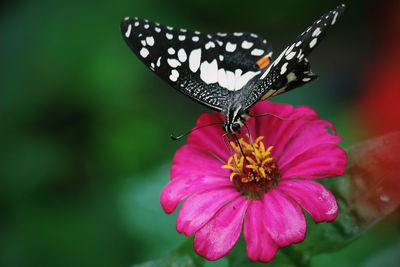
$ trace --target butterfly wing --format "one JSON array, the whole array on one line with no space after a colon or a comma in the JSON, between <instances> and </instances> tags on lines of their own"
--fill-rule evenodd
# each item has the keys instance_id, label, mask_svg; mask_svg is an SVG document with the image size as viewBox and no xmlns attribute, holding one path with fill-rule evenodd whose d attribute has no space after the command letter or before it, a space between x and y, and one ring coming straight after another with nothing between
<instances>
[{"instance_id":1,"label":"butterfly wing","mask_svg":"<svg viewBox=\"0 0 400 267\"><path fill-rule=\"evenodd\" d=\"M320 42L327 34L328 30L335 24L337 19L345 9L345 5L341 5L322 16L317 20L300 35L297 38L292 44L285 48L283 52L263 72L248 83L252 86L252 90L243 91L243 93L240 97L241 101L245 103L243 106L248 109L258 101L280 94L301 86L315 79L317 75L311 72L310 65L306 58L309 54Z\"/></svg>"},{"instance_id":2,"label":"butterfly wing","mask_svg":"<svg viewBox=\"0 0 400 267\"><path fill-rule=\"evenodd\" d=\"M263 39L254 34L248 33L220 33L208 35L182 29L176 29L146 20L135 18L126 18L121 23L121 31L124 39L133 52L138 56L141 61L155 73L174 88L203 104L215 110L220 111L224 108L234 92L243 88L249 80L260 73L260 65L256 65L257 59L272 55L272 50L269 44Z\"/></svg>"}]
</instances>

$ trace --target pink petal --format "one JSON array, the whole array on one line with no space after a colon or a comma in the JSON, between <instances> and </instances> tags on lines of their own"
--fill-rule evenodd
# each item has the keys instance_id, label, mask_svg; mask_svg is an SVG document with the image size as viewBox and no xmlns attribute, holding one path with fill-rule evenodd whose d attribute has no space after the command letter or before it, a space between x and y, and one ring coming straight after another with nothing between
<instances>
[{"instance_id":1,"label":"pink petal","mask_svg":"<svg viewBox=\"0 0 400 267\"><path fill-rule=\"evenodd\" d=\"M229 157L229 153L225 145L223 136L225 133L222 129L222 124L220 125L209 126L195 131L190 134L188 138L188 143L192 145L196 146L200 149L206 151L210 151L214 153L221 158L226 161ZM223 115L215 113L213 114L202 114L198 119L194 128L200 127L212 123L219 123L224 122Z\"/></svg>"},{"instance_id":2,"label":"pink petal","mask_svg":"<svg viewBox=\"0 0 400 267\"><path fill-rule=\"evenodd\" d=\"M303 241L305 237L306 229L306 223L304 215L299 205L294 201L276 189L273 189L264 194L262 199L264 210L264 223L270 235L277 245L282 246L287 246L291 244Z\"/></svg>"},{"instance_id":3,"label":"pink petal","mask_svg":"<svg viewBox=\"0 0 400 267\"><path fill-rule=\"evenodd\" d=\"M228 202L240 195L240 193L232 186L227 187L212 189L194 194L187 199L182 206L179 212L176 225L178 232L183 233L188 236L192 235L202 227L214 216L216 212Z\"/></svg>"},{"instance_id":4,"label":"pink petal","mask_svg":"<svg viewBox=\"0 0 400 267\"><path fill-rule=\"evenodd\" d=\"M273 143L275 142L275 137L277 137L272 130L279 129L284 121L270 115L266 115L266 116L251 118L247 123L251 129L255 129L255 132L252 132L252 135L257 136L266 136L267 141ZM293 111L293 106L285 104L279 104L268 101L263 101L258 103L250 109L250 114L257 115L266 113L270 113L282 117L290 117Z\"/></svg>"},{"instance_id":5,"label":"pink petal","mask_svg":"<svg viewBox=\"0 0 400 267\"><path fill-rule=\"evenodd\" d=\"M248 205L248 200L244 197L240 197L226 205L221 209L218 212L213 219L208 222L202 229L195 234L194 243L194 248L197 253L209 260L216 260L226 255L233 247L236 243L240 235L244 215Z\"/></svg>"},{"instance_id":6,"label":"pink petal","mask_svg":"<svg viewBox=\"0 0 400 267\"><path fill-rule=\"evenodd\" d=\"M303 134L303 128L305 127L312 121L318 120L318 116L314 110L308 107L304 106L300 106L295 108L291 114L285 116L294 120L281 120L277 118L274 119L280 121L277 126L273 130L273 134L269 133L266 133L266 130L264 130L264 135L266 135L267 141L271 141L269 145L273 145L274 147L273 151L275 158L279 159L284 152L285 154L285 148L290 141L294 138L299 136Z\"/></svg>"},{"instance_id":7,"label":"pink petal","mask_svg":"<svg viewBox=\"0 0 400 267\"><path fill-rule=\"evenodd\" d=\"M222 168L223 163L218 160L207 151L196 146L188 144L190 145L185 145L178 149L178 150L175 154L170 172L171 179L175 179L177 177L181 177L186 175L197 174L213 176L222 176L229 177L230 171Z\"/></svg>"},{"instance_id":8,"label":"pink petal","mask_svg":"<svg viewBox=\"0 0 400 267\"><path fill-rule=\"evenodd\" d=\"M275 152L280 151L283 144L284 144L294 136L298 134L297 131L300 127L312 119L318 119L316 112L311 108L304 106L294 108L290 105L278 104L267 101L262 101L255 105L251 110L251 114L256 114L271 113L279 117L293 119L291 120L283 120L270 115L250 119L248 123L251 127L249 128L256 128L256 136L265 136L264 143L269 146L273 144Z\"/></svg>"},{"instance_id":9,"label":"pink petal","mask_svg":"<svg viewBox=\"0 0 400 267\"><path fill-rule=\"evenodd\" d=\"M204 175L200 175L196 173L197 174L187 175L187 176L174 179L165 187L161 193L160 198L160 202L163 208L166 213L172 213L180 202L189 196L197 192L212 189L216 189L221 187L232 186L232 184L228 177L220 177Z\"/></svg>"},{"instance_id":10,"label":"pink petal","mask_svg":"<svg viewBox=\"0 0 400 267\"><path fill-rule=\"evenodd\" d=\"M338 211L338 207L334 195L322 185L319 183L314 181L301 179L286 179L280 181L277 188L285 193L291 197L301 205L311 216L315 222L328 222L332 221L336 218Z\"/></svg>"},{"instance_id":11,"label":"pink petal","mask_svg":"<svg viewBox=\"0 0 400 267\"><path fill-rule=\"evenodd\" d=\"M290 177L299 177L316 179L317 178L323 178L342 175L345 173L347 158L346 152L338 146L333 144L320 144L320 145L312 147L300 154L296 157L282 166L278 164L281 177L289 178Z\"/></svg>"},{"instance_id":12,"label":"pink petal","mask_svg":"<svg viewBox=\"0 0 400 267\"><path fill-rule=\"evenodd\" d=\"M284 157L278 159L278 164L281 166L286 164L286 163L302 153L313 147L323 144L336 144L342 140L342 138L338 136L330 134L327 128L333 129L331 130L334 131L334 127L330 122L322 120L314 120L306 123L299 129L299 133L294 136L289 140L288 139L281 153L284 154Z\"/></svg>"},{"instance_id":13,"label":"pink petal","mask_svg":"<svg viewBox=\"0 0 400 267\"><path fill-rule=\"evenodd\" d=\"M263 212L262 201L258 200L253 200L249 205L246 214L246 218L244 228L244 237L247 245L246 246L248 258L253 261L267 262L273 259L278 250L278 246L272 239L266 229L263 220Z\"/></svg>"}]
</instances>

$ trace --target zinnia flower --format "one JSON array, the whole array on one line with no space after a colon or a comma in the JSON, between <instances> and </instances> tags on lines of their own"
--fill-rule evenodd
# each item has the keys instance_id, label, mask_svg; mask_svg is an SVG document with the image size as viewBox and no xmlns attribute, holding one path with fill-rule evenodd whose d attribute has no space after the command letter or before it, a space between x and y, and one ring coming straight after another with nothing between
<instances>
[{"instance_id":1,"label":"zinnia flower","mask_svg":"<svg viewBox=\"0 0 400 267\"><path fill-rule=\"evenodd\" d=\"M293 120L284 120L271 116L252 118L247 122L250 137L244 127L238 135L240 146L236 142L224 143L222 127L212 126L195 131L189 135L188 144L181 147L175 154L171 170L171 180L161 194L161 204L166 213L172 213L180 202L184 201L178 214L176 226L178 232L189 236L195 233L194 248L197 253L209 260L216 260L226 255L233 247L241 235L242 226L249 260L266 262L272 260L279 247L287 246L304 240L306 231L306 220L302 209L306 210L316 222L329 222L336 218L338 210L336 200L332 193L319 183L311 180L341 175L345 172L346 152L336 144L342 139L335 135L335 130L330 122L319 119L315 111L305 106L295 108L289 105L277 104L263 100L251 109L251 114L272 113L283 118L293 118ZM195 127L222 121L222 114L201 114ZM333 131L333 135L328 131L328 127Z\"/></svg>"}]
</instances>

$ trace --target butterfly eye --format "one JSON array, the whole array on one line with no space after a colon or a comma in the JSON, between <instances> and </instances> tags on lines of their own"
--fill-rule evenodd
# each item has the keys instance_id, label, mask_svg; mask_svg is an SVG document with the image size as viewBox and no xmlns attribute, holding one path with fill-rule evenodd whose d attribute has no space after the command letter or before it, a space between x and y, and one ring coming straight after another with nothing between
<instances>
[{"instance_id":1,"label":"butterfly eye","mask_svg":"<svg viewBox=\"0 0 400 267\"><path fill-rule=\"evenodd\" d=\"M238 131L240 128L241 127L239 123L233 123L231 127L233 131L234 132Z\"/></svg>"}]
</instances>

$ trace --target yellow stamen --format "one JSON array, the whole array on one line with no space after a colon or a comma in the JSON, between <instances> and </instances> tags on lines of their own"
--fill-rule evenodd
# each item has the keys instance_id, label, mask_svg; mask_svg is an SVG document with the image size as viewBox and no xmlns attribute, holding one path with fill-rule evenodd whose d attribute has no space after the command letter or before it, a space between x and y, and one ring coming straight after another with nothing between
<instances>
[{"instance_id":1,"label":"yellow stamen","mask_svg":"<svg viewBox=\"0 0 400 267\"><path fill-rule=\"evenodd\" d=\"M233 149L234 153L228 160L227 164L222 166L222 168L229 169L231 170L230 179L232 181L237 181L245 184L254 183L260 183L272 181L277 168L275 162L275 160L271 154L272 146L266 147L262 141L265 136L259 136L252 144L252 138L248 135L249 143L240 138L238 144L230 141L230 144ZM243 150L244 156L242 153Z\"/></svg>"}]
</instances>

